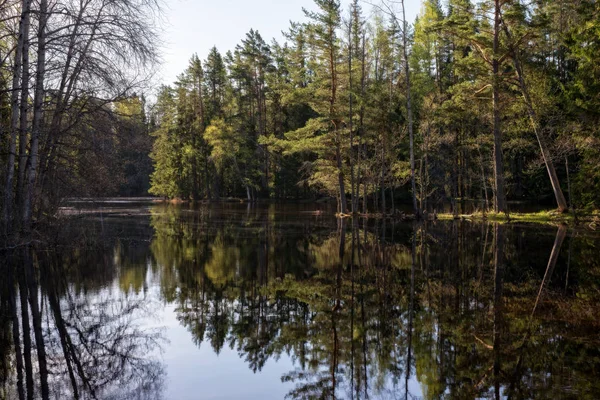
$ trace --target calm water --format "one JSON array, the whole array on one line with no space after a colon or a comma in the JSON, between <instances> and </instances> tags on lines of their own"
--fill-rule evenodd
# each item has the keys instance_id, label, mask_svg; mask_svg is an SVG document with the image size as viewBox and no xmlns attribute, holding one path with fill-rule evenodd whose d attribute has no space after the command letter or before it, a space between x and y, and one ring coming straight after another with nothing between
<instances>
[{"instance_id":1,"label":"calm water","mask_svg":"<svg viewBox=\"0 0 600 400\"><path fill-rule=\"evenodd\" d=\"M61 228L48 243L37 242L1 253L0 352L0 399L19 399L19 393L54 399L278 399L286 398L403 399L530 399L600 399L600 235L592 230L529 225L503 226L462 221L420 223L366 220L340 222L330 216L335 210L301 205L248 207L242 204L197 207L154 205L147 201L73 203Z\"/></svg>"}]
</instances>

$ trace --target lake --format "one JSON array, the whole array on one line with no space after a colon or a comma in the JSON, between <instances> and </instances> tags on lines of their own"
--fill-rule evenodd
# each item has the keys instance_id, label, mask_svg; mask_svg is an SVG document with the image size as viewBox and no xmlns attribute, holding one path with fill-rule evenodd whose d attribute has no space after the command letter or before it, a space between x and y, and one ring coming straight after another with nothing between
<instances>
[{"instance_id":1,"label":"lake","mask_svg":"<svg viewBox=\"0 0 600 400\"><path fill-rule=\"evenodd\" d=\"M545 225L503 225L462 220L415 222L374 219L336 220L334 207L325 204L251 205L231 203L197 206L158 204L146 199L74 201L63 209L60 226L50 237L2 251L0 319L0 399L38 398L57 399L311 399L600 399L600 234L592 229Z\"/></svg>"}]
</instances>

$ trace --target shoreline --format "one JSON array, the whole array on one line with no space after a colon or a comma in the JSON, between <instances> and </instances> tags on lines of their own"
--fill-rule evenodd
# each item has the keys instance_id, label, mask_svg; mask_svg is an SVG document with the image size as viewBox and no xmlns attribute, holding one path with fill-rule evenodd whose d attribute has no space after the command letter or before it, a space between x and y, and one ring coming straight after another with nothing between
<instances>
[{"instance_id":1,"label":"shoreline","mask_svg":"<svg viewBox=\"0 0 600 400\"><path fill-rule=\"evenodd\" d=\"M438 220L442 221L457 220L484 221L503 223L514 223L518 222L546 224L589 225L594 229L600 226L600 210L589 211L583 210L578 210L574 212L559 213L556 209L533 212L500 213L490 212L484 213L480 211L469 213L454 214L450 213L426 213L420 220L427 221L433 221ZM327 198L315 200L294 200L258 199L254 201L238 198L205 199L197 201L177 198L171 199L156 197L143 197L139 198L123 198L118 200L145 201L156 204L188 205L199 204L281 204L289 203L296 204L322 204L332 200ZM393 214L377 212L369 213L332 213L336 218L349 219L356 217L360 218L375 219L416 220L414 214L397 211ZM92 199L83 198L79 199L67 199L71 202L98 202L99 199ZM107 198L99 201L111 200L116 198Z\"/></svg>"},{"instance_id":2,"label":"shoreline","mask_svg":"<svg viewBox=\"0 0 600 400\"><path fill-rule=\"evenodd\" d=\"M463 214L441 213L427 213L419 220L426 221L447 221L466 220L478 222L517 223L558 224L563 224L576 226L583 225L587 225L593 228L600 227L600 211L578 211L574 214L570 212L568 213L560 213L555 210L545 210L543 211L528 213L517 212L513 213L499 213L491 212L485 213L479 212ZM359 218L378 219L417 220L413 214L398 213L394 214L370 213L359 213L355 214L335 213L336 218L353 218L357 215Z\"/></svg>"}]
</instances>

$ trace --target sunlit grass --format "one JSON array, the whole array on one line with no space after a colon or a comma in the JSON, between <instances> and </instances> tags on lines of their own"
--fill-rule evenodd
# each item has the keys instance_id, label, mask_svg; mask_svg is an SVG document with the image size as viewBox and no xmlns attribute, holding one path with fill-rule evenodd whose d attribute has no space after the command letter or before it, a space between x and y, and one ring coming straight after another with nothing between
<instances>
[{"instance_id":1,"label":"sunlit grass","mask_svg":"<svg viewBox=\"0 0 600 400\"><path fill-rule=\"evenodd\" d=\"M575 212L561 213L556 210L545 210L531 213L506 213L484 212L479 211L469 214L460 214L456 215L448 213L441 214L437 214L437 219L442 220L454 220L458 219L477 220L484 220L501 223L520 222L547 224L563 223L568 224L587 223L594 227L600 225L600 211L584 211L580 210Z\"/></svg>"}]
</instances>

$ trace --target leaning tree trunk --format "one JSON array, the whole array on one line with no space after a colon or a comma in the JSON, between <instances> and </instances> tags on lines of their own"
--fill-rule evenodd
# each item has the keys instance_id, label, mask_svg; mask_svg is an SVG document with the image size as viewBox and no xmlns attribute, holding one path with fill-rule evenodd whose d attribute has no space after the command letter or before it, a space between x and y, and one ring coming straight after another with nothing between
<instances>
[{"instance_id":1,"label":"leaning tree trunk","mask_svg":"<svg viewBox=\"0 0 600 400\"><path fill-rule=\"evenodd\" d=\"M46 27L48 19L48 0L40 0L38 41L37 60L36 83L34 102L34 111L29 162L27 172L27 181L24 189L23 206L23 227L26 231L30 229L31 219L33 209L35 185L36 181L38 165L38 154L39 142L43 113L44 91L46 48Z\"/></svg>"},{"instance_id":2,"label":"leaning tree trunk","mask_svg":"<svg viewBox=\"0 0 600 400\"><path fill-rule=\"evenodd\" d=\"M520 88L527 107L528 112L534 132L536 136L545 165L549 176L558 207L559 212L563 213L568 210L567 202L562 190L551 156L550 152L547 146L539 125L539 119L533 105L528 86L525 80L523 69L518 56L518 52L513 47L512 52L513 61L517 74ZM511 33L505 23L502 22L503 28L508 38L512 39Z\"/></svg>"}]
</instances>

